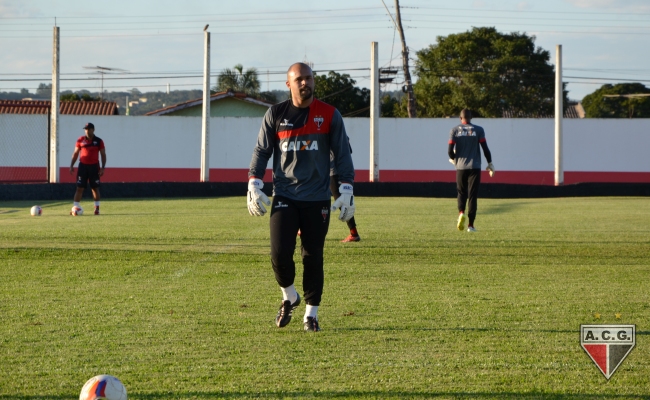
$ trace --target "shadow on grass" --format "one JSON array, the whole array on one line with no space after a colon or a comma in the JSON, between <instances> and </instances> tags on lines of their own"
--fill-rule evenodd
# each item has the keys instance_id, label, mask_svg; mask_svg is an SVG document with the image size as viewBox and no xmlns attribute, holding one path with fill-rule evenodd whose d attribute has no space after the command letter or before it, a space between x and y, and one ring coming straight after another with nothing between
<instances>
[{"instance_id":1,"label":"shadow on grass","mask_svg":"<svg viewBox=\"0 0 650 400\"><path fill-rule=\"evenodd\" d=\"M474 328L468 327L450 328L426 327L422 328L406 327L402 328L396 327L365 327L353 328L332 328L331 331L373 331L377 332L384 331L443 331L466 332L502 332L500 331L515 332L542 333L580 333L580 328L573 330L561 330L539 329L514 329L510 327L498 328ZM650 331L636 331L636 335L650 335ZM650 400L650 393L648 398Z\"/></svg>"},{"instance_id":2,"label":"shadow on grass","mask_svg":"<svg viewBox=\"0 0 650 400\"><path fill-rule=\"evenodd\" d=\"M514 210L526 205L528 205L531 203L517 202L501 202L496 204L481 204L479 212L483 214L501 214L513 212Z\"/></svg>"},{"instance_id":3,"label":"shadow on grass","mask_svg":"<svg viewBox=\"0 0 650 400\"><path fill-rule=\"evenodd\" d=\"M649 399L649 395L623 395L609 394L605 395L592 393L579 394L503 392L492 393L484 392L463 392L441 391L422 392L402 391L345 391L341 392L327 391L282 391L261 393L251 392L178 392L139 394L135 393L129 397L142 400L165 399L265 399L271 398L276 399L294 398L299 399L309 398L330 399L342 399L346 398L357 399L424 399L440 397L448 398L475 399L579 399ZM24 400L69 399L77 398L68 395L30 396L22 396L0 395L0 400Z\"/></svg>"}]
</instances>

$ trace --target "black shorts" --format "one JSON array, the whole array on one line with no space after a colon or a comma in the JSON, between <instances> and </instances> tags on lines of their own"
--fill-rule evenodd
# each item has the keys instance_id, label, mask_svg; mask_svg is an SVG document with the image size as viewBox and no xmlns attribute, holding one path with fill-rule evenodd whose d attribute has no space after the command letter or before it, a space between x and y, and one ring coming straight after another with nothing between
<instances>
[{"instance_id":1,"label":"black shorts","mask_svg":"<svg viewBox=\"0 0 650 400\"><path fill-rule=\"evenodd\" d=\"M80 188L86 188L90 182L90 188L98 188L100 185L99 168L99 164L84 164L80 162L78 167L77 178L76 186Z\"/></svg>"}]
</instances>

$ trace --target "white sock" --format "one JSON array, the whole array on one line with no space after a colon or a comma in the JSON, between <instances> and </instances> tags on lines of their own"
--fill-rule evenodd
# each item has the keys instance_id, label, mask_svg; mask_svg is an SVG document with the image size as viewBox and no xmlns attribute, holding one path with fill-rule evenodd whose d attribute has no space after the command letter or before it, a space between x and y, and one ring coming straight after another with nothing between
<instances>
[{"instance_id":1,"label":"white sock","mask_svg":"<svg viewBox=\"0 0 650 400\"><path fill-rule=\"evenodd\" d=\"M306 305L305 315L303 321L304 322L306 322L308 317L312 317L316 319L317 319L317 315L318 309L319 306L315 306L311 305L307 304L309 305Z\"/></svg>"},{"instance_id":2,"label":"white sock","mask_svg":"<svg viewBox=\"0 0 650 400\"><path fill-rule=\"evenodd\" d=\"M292 304L295 303L298 297L298 294L293 284L290 286L285 288L281 288L283 295L283 301L285 300L289 300Z\"/></svg>"},{"instance_id":3,"label":"white sock","mask_svg":"<svg viewBox=\"0 0 650 400\"><path fill-rule=\"evenodd\" d=\"M73 205L77 207L80 207L80 202L74 202Z\"/></svg>"},{"instance_id":4,"label":"white sock","mask_svg":"<svg viewBox=\"0 0 650 400\"><path fill-rule=\"evenodd\" d=\"M94 205L95 207L99 207L100 205L100 201L94 201Z\"/></svg>"}]
</instances>

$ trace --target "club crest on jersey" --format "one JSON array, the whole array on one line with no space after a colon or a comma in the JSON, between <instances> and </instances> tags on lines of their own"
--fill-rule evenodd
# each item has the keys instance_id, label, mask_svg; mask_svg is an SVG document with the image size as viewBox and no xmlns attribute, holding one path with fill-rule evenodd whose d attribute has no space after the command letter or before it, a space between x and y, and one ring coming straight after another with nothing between
<instances>
[{"instance_id":1,"label":"club crest on jersey","mask_svg":"<svg viewBox=\"0 0 650 400\"><path fill-rule=\"evenodd\" d=\"M316 124L318 129L320 129L320 128L324 122L324 118L321 116L316 116L314 117L314 121Z\"/></svg>"},{"instance_id":2,"label":"club crest on jersey","mask_svg":"<svg viewBox=\"0 0 650 400\"><path fill-rule=\"evenodd\" d=\"M283 122L280 123L280 126L293 127L293 124L289 122L289 120L288 119L284 119Z\"/></svg>"},{"instance_id":3,"label":"club crest on jersey","mask_svg":"<svg viewBox=\"0 0 650 400\"><path fill-rule=\"evenodd\" d=\"M294 151L299 151L318 150L318 142L315 140L311 140L303 141L298 140L294 141L286 141L281 143L280 147L283 152Z\"/></svg>"}]
</instances>

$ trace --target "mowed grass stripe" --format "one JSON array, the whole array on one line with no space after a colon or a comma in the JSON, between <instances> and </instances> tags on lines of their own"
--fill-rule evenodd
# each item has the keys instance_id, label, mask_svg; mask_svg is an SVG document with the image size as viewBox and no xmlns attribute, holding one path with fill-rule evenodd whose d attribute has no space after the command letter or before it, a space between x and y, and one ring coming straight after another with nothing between
<instances>
[{"instance_id":1,"label":"mowed grass stripe","mask_svg":"<svg viewBox=\"0 0 650 400\"><path fill-rule=\"evenodd\" d=\"M68 202L44 203L42 217L29 217L30 202L0 202L0 391L0 398L77 398L82 385L89 377L106 372L117 376L125 383L131 398L457 398L638 398L650 395L650 351L648 347L650 300L646 283L650 277L650 210L647 198L480 199L476 234L456 231L455 199L357 198L357 220L362 238L360 243L338 243L348 233L345 224L332 220L326 246L326 286L319 314L323 331L316 335L302 333L302 305L287 328L278 330L272 323L281 296L269 265L268 218L249 217L243 198L103 200L101 216L70 217ZM580 323L637 324L637 346L608 383L579 345ZM301 292L299 251L295 257L299 273L296 285Z\"/></svg>"}]
</instances>

